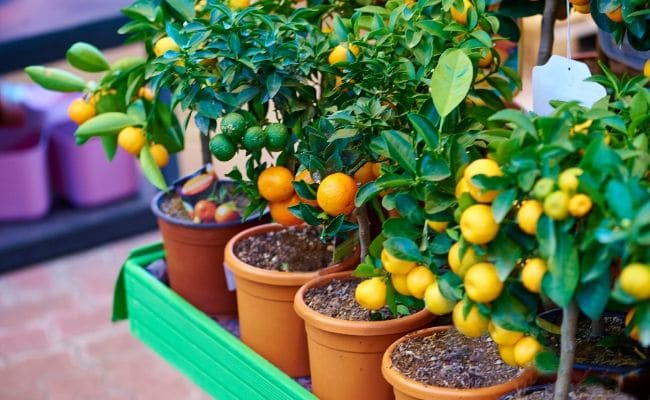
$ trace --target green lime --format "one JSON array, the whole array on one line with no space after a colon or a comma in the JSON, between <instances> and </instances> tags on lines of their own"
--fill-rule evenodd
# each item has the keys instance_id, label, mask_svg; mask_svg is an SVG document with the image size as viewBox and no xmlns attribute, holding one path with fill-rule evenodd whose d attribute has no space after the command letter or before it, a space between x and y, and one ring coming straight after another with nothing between
<instances>
[{"instance_id":1,"label":"green lime","mask_svg":"<svg viewBox=\"0 0 650 400\"><path fill-rule=\"evenodd\" d=\"M269 151L280 151L284 149L288 142L289 138L288 130L283 124L279 123L273 123L268 125L265 129L267 136L267 142L266 144Z\"/></svg>"},{"instance_id":2,"label":"green lime","mask_svg":"<svg viewBox=\"0 0 650 400\"><path fill-rule=\"evenodd\" d=\"M244 135L243 142L244 148L249 151L252 152L261 150L264 146L266 142L266 132L261 128L257 126L254 126L247 129Z\"/></svg>"},{"instance_id":3,"label":"green lime","mask_svg":"<svg viewBox=\"0 0 650 400\"><path fill-rule=\"evenodd\" d=\"M237 150L237 148L227 136L221 134L215 136L210 140L209 147L211 152L218 160L223 161L227 161L233 158Z\"/></svg>"},{"instance_id":4,"label":"green lime","mask_svg":"<svg viewBox=\"0 0 650 400\"><path fill-rule=\"evenodd\" d=\"M221 132L236 142L240 141L246 129L247 125L247 121L241 114L233 112L225 115L222 120L221 125Z\"/></svg>"},{"instance_id":5,"label":"green lime","mask_svg":"<svg viewBox=\"0 0 650 400\"><path fill-rule=\"evenodd\" d=\"M536 182L531 193L534 198L538 200L544 200L553 190L555 185L555 181L550 178L542 178Z\"/></svg>"}]
</instances>

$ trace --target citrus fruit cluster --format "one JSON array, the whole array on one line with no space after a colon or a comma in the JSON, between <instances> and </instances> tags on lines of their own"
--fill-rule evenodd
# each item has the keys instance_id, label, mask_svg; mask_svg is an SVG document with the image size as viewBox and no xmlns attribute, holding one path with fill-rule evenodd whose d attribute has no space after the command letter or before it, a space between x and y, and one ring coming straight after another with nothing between
<instances>
[{"instance_id":1,"label":"citrus fruit cluster","mask_svg":"<svg viewBox=\"0 0 650 400\"><path fill-rule=\"evenodd\" d=\"M288 144L290 137L288 130L282 123L272 123L267 125L263 128L257 125L253 118L247 118L239 112L233 112L225 115L221 121L221 133L214 136L210 141L209 145L211 153L220 161L228 161L232 159L237 152L238 148L242 148L251 153L259 152L265 148L271 152L283 151Z\"/></svg>"}]
</instances>

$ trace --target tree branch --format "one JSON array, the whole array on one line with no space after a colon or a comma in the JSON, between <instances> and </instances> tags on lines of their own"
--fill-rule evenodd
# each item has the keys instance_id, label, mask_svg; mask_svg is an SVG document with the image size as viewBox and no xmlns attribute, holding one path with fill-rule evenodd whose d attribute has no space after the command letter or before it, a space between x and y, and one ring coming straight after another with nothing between
<instances>
[{"instance_id":1,"label":"tree branch","mask_svg":"<svg viewBox=\"0 0 650 400\"><path fill-rule=\"evenodd\" d=\"M201 153L202 157L202 161L203 165L210 164L211 164L212 160L212 156L209 148L210 136L209 132L200 132Z\"/></svg>"},{"instance_id":2,"label":"tree branch","mask_svg":"<svg viewBox=\"0 0 650 400\"><path fill-rule=\"evenodd\" d=\"M554 400L567 400L571 382L571 378L575 359L575 340L577 324L579 313L578 309L573 299L570 304L563 309L563 314L561 328L561 347L560 362L554 393Z\"/></svg>"},{"instance_id":3,"label":"tree branch","mask_svg":"<svg viewBox=\"0 0 650 400\"><path fill-rule=\"evenodd\" d=\"M558 0L546 0L541 25L541 34L537 65L542 65L546 63L552 54L552 52L554 41L554 31L556 18L558 7Z\"/></svg>"},{"instance_id":4,"label":"tree branch","mask_svg":"<svg viewBox=\"0 0 650 400\"><path fill-rule=\"evenodd\" d=\"M364 204L357 208L355 213L357 218L359 236L360 250L360 259L362 263L368 254L368 250L370 243L370 225L366 205Z\"/></svg>"}]
</instances>

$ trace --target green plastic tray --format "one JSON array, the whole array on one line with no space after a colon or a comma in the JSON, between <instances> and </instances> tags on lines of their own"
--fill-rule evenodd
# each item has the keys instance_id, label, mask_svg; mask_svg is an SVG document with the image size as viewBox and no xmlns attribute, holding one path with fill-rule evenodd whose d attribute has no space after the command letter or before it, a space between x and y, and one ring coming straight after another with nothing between
<instances>
[{"instance_id":1,"label":"green plastic tray","mask_svg":"<svg viewBox=\"0 0 650 400\"><path fill-rule=\"evenodd\" d=\"M265 359L256 353L206 315L195 308L147 272L144 267L156 260L165 257L161 242L132 250L121 271L115 289L113 315L113 322L129 318L131 333L216 399L316 399L316 397Z\"/></svg>"}]
</instances>

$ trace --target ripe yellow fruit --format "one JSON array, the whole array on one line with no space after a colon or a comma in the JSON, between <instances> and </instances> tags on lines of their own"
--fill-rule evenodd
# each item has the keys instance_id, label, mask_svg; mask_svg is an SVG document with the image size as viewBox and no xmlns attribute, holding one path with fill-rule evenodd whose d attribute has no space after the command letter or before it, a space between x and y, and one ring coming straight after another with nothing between
<instances>
[{"instance_id":1,"label":"ripe yellow fruit","mask_svg":"<svg viewBox=\"0 0 650 400\"><path fill-rule=\"evenodd\" d=\"M331 216L337 216L343 214L349 214L354 210L355 204L354 200L358 189L357 184L353 178L343 173L338 172L327 176L321 182L317 190L317 202L320 207Z\"/></svg>"},{"instance_id":2,"label":"ripe yellow fruit","mask_svg":"<svg viewBox=\"0 0 650 400\"><path fill-rule=\"evenodd\" d=\"M411 294L408 289L407 284L407 275L401 274L391 274L391 281L396 291L401 294L406 296L410 296Z\"/></svg>"},{"instance_id":3,"label":"ripe yellow fruit","mask_svg":"<svg viewBox=\"0 0 650 400\"><path fill-rule=\"evenodd\" d=\"M477 65L481 68L487 68L491 66L493 57L492 53L490 49L482 49L481 56L482 54L481 60L480 58Z\"/></svg>"},{"instance_id":4,"label":"ripe yellow fruit","mask_svg":"<svg viewBox=\"0 0 650 400\"><path fill-rule=\"evenodd\" d=\"M542 203L536 200L524 200L517 214L517 221L518 225L522 231L530 235L536 235L538 221L543 212L543 208Z\"/></svg>"},{"instance_id":5,"label":"ripe yellow fruit","mask_svg":"<svg viewBox=\"0 0 650 400\"><path fill-rule=\"evenodd\" d=\"M441 233L445 231L449 223L448 221L439 221L427 220L427 223L428 227L435 231L439 233Z\"/></svg>"},{"instance_id":6,"label":"ripe yellow fruit","mask_svg":"<svg viewBox=\"0 0 650 400\"><path fill-rule=\"evenodd\" d=\"M646 60L645 65L644 63L643 73L646 78L650 78L650 59Z\"/></svg>"},{"instance_id":7,"label":"ripe yellow fruit","mask_svg":"<svg viewBox=\"0 0 650 400\"><path fill-rule=\"evenodd\" d=\"M536 355L541 351L542 347L540 343L534 338L530 336L525 336L518 341L514 346L514 352L513 350L514 359L517 365L521 367L526 367L530 365L533 361Z\"/></svg>"},{"instance_id":8,"label":"ripe yellow fruit","mask_svg":"<svg viewBox=\"0 0 650 400\"><path fill-rule=\"evenodd\" d=\"M355 181L361 184L364 184L374 180L376 177L373 171L373 167L374 163L370 162L367 162L352 175ZM341 78L338 75L337 78Z\"/></svg>"},{"instance_id":9,"label":"ripe yellow fruit","mask_svg":"<svg viewBox=\"0 0 650 400\"><path fill-rule=\"evenodd\" d=\"M142 86L138 91L138 97L142 98L148 101L152 101L154 97L154 94L150 88L146 86Z\"/></svg>"},{"instance_id":10,"label":"ripe yellow fruit","mask_svg":"<svg viewBox=\"0 0 650 400\"><path fill-rule=\"evenodd\" d=\"M497 162L490 159L486 158L476 160L469 164L466 168L463 175L466 180L471 196L477 201L481 203L488 203L494 201L499 192L495 190L488 191L484 191L475 185L472 181L473 176L483 175L491 177L498 176L502 176L503 174Z\"/></svg>"},{"instance_id":11,"label":"ripe yellow fruit","mask_svg":"<svg viewBox=\"0 0 650 400\"><path fill-rule=\"evenodd\" d=\"M126 127L119 132L118 137L118 145L126 151L134 156L138 156L146 141L146 135L144 130L140 128L134 127Z\"/></svg>"},{"instance_id":12,"label":"ripe yellow fruit","mask_svg":"<svg viewBox=\"0 0 650 400\"><path fill-rule=\"evenodd\" d=\"M330 65L348 61L348 54L351 53L355 57L359 56L360 51L359 47L355 45L350 44L350 45L341 43L337 45L330 53L328 57L328 61Z\"/></svg>"},{"instance_id":13,"label":"ripe yellow fruit","mask_svg":"<svg viewBox=\"0 0 650 400\"><path fill-rule=\"evenodd\" d=\"M457 330L466 336L471 337L481 337L486 330L489 322L489 320L481 315L476 305L472 306L466 318L463 315L464 301L460 301L453 307L452 319L453 323Z\"/></svg>"},{"instance_id":14,"label":"ripe yellow fruit","mask_svg":"<svg viewBox=\"0 0 650 400\"><path fill-rule=\"evenodd\" d=\"M576 12L584 14L589 14L590 12L590 6L588 3L584 5L577 5L577 4L573 6Z\"/></svg>"},{"instance_id":15,"label":"ripe yellow fruit","mask_svg":"<svg viewBox=\"0 0 650 400\"><path fill-rule=\"evenodd\" d=\"M639 263L632 263L625 267L622 271L619 278L620 286L622 290L639 301L650 299L650 265Z\"/></svg>"},{"instance_id":16,"label":"ripe yellow fruit","mask_svg":"<svg viewBox=\"0 0 650 400\"><path fill-rule=\"evenodd\" d=\"M582 169L578 168L570 168L563 171L560 175L558 181L558 185L562 191L572 194L577 190L579 183L578 177L583 173Z\"/></svg>"},{"instance_id":17,"label":"ripe yellow fruit","mask_svg":"<svg viewBox=\"0 0 650 400\"><path fill-rule=\"evenodd\" d=\"M499 227L495 220L490 206L481 204L469 206L462 214L460 220L460 229L463 236L468 242L475 244L485 244L493 240L498 235Z\"/></svg>"},{"instance_id":18,"label":"ripe yellow fruit","mask_svg":"<svg viewBox=\"0 0 650 400\"><path fill-rule=\"evenodd\" d=\"M590 197L584 194L576 194L570 198L568 206L569 213L576 218L580 218L584 216L589 213L593 205L592 201Z\"/></svg>"},{"instance_id":19,"label":"ripe yellow fruit","mask_svg":"<svg viewBox=\"0 0 650 400\"><path fill-rule=\"evenodd\" d=\"M543 206L545 214L549 216L551 219L558 220L563 220L567 218L569 214L568 207L569 200L569 196L566 192L562 191L554 191L545 198L544 201Z\"/></svg>"},{"instance_id":20,"label":"ripe yellow fruit","mask_svg":"<svg viewBox=\"0 0 650 400\"><path fill-rule=\"evenodd\" d=\"M287 168L280 166L272 166L263 171L260 175L257 182L258 191L263 198L271 202L280 202L288 199L292 197L294 190L292 183L294 179L293 173Z\"/></svg>"},{"instance_id":21,"label":"ripe yellow fruit","mask_svg":"<svg viewBox=\"0 0 650 400\"><path fill-rule=\"evenodd\" d=\"M496 299L501 293L503 289L503 284L499 278L495 264L483 262L473 265L467 272L464 279L464 284L466 292L469 298L476 302L483 303L488 303Z\"/></svg>"},{"instance_id":22,"label":"ripe yellow fruit","mask_svg":"<svg viewBox=\"0 0 650 400\"><path fill-rule=\"evenodd\" d=\"M455 189L455 195L458 200L461 197L463 193L470 193L470 189L466 178L462 177L457 183Z\"/></svg>"},{"instance_id":23,"label":"ripe yellow fruit","mask_svg":"<svg viewBox=\"0 0 650 400\"><path fill-rule=\"evenodd\" d=\"M506 346L510 346L514 345L517 341L523 337L523 333L521 332L513 331L505 329L497 325L492 322L490 322L488 326L488 331L493 341L499 345Z\"/></svg>"},{"instance_id":24,"label":"ripe yellow fruit","mask_svg":"<svg viewBox=\"0 0 650 400\"><path fill-rule=\"evenodd\" d=\"M542 281L544 276L547 271L547 264L542 258L531 258L526 261L521 273L522 284L532 293L540 293Z\"/></svg>"},{"instance_id":25,"label":"ripe yellow fruit","mask_svg":"<svg viewBox=\"0 0 650 400\"><path fill-rule=\"evenodd\" d=\"M502 360L507 364L513 366L518 366L514 357L514 345L499 345L498 348L499 354Z\"/></svg>"},{"instance_id":26,"label":"ripe yellow fruit","mask_svg":"<svg viewBox=\"0 0 650 400\"><path fill-rule=\"evenodd\" d=\"M388 272L392 274L400 274L405 275L409 273L412 269L416 267L416 262L408 261L399 259L393 256L385 249L383 249L380 256L384 269Z\"/></svg>"},{"instance_id":27,"label":"ripe yellow fruit","mask_svg":"<svg viewBox=\"0 0 650 400\"><path fill-rule=\"evenodd\" d=\"M435 282L436 278L432 271L428 268L424 266L416 266L407 274L406 281L408 291L410 292L412 296L421 299L424 297L424 293L428 286Z\"/></svg>"},{"instance_id":28,"label":"ripe yellow fruit","mask_svg":"<svg viewBox=\"0 0 650 400\"><path fill-rule=\"evenodd\" d=\"M437 280L427 287L424 293L424 300L426 308L432 313L436 315L446 315L452 311L456 303L444 297L439 288Z\"/></svg>"},{"instance_id":29,"label":"ripe yellow fruit","mask_svg":"<svg viewBox=\"0 0 650 400\"><path fill-rule=\"evenodd\" d=\"M82 124L96 115L96 110L94 105L86 101L82 98L78 98L73 100L67 109L69 118L79 125Z\"/></svg>"},{"instance_id":30,"label":"ripe yellow fruit","mask_svg":"<svg viewBox=\"0 0 650 400\"><path fill-rule=\"evenodd\" d=\"M168 51L174 51L178 52L180 49L179 47L173 39L167 36L165 36L160 39L154 44L153 50L156 56L159 57L163 55Z\"/></svg>"},{"instance_id":31,"label":"ripe yellow fruit","mask_svg":"<svg viewBox=\"0 0 650 400\"><path fill-rule=\"evenodd\" d=\"M249 6L250 4L250 0L229 0L228 2L228 6L233 10L240 10L245 8Z\"/></svg>"},{"instance_id":32,"label":"ripe yellow fruit","mask_svg":"<svg viewBox=\"0 0 650 400\"><path fill-rule=\"evenodd\" d=\"M149 149L152 156L155 161L157 166L161 168L165 167L169 161L169 154L167 150L163 145L159 144L152 144Z\"/></svg>"},{"instance_id":33,"label":"ripe yellow fruit","mask_svg":"<svg viewBox=\"0 0 650 400\"><path fill-rule=\"evenodd\" d=\"M385 306L386 302L386 296L387 288L385 283L381 277L376 277L360 282L355 291L355 299L361 306L369 310L378 310Z\"/></svg>"},{"instance_id":34,"label":"ripe yellow fruit","mask_svg":"<svg viewBox=\"0 0 650 400\"><path fill-rule=\"evenodd\" d=\"M468 247L463 256L462 261L460 258L460 243L456 241L451 247L448 254L448 262L451 269L455 274L464 279L466 273L470 267L479 262L483 260L483 258L478 256L472 246Z\"/></svg>"},{"instance_id":35,"label":"ripe yellow fruit","mask_svg":"<svg viewBox=\"0 0 650 400\"><path fill-rule=\"evenodd\" d=\"M452 18L457 22L463 25L467 25L467 21L468 13L471 7L472 7L472 3L468 0L463 0L463 8L464 9L460 10L452 6L450 10Z\"/></svg>"},{"instance_id":36,"label":"ripe yellow fruit","mask_svg":"<svg viewBox=\"0 0 650 400\"><path fill-rule=\"evenodd\" d=\"M619 5L619 7L612 11L606 13L606 15L610 20L614 22L619 23L623 22L622 6L621 8Z\"/></svg>"},{"instance_id":37,"label":"ripe yellow fruit","mask_svg":"<svg viewBox=\"0 0 650 400\"><path fill-rule=\"evenodd\" d=\"M625 319L625 325L627 328L632 321L634 317L636 310L634 307L627 312ZM638 326L634 326L631 330L629 334L630 338L635 339L633 340L639 341L640 339Z\"/></svg>"}]
</instances>

